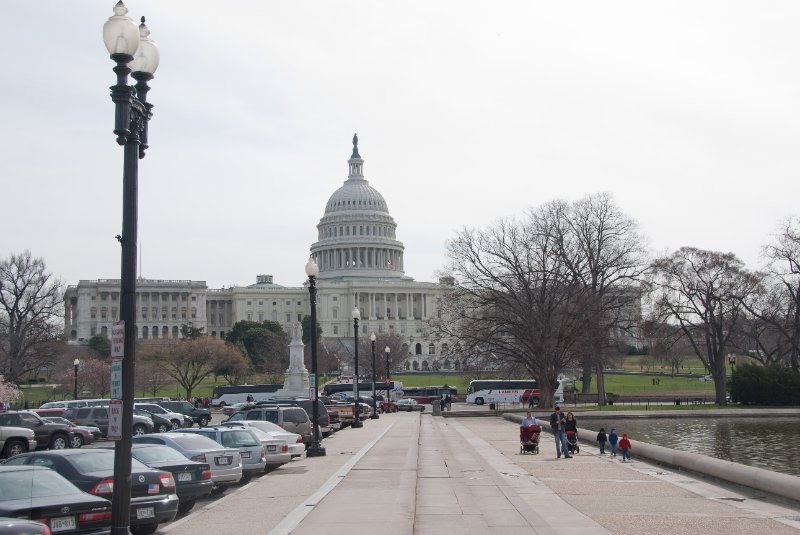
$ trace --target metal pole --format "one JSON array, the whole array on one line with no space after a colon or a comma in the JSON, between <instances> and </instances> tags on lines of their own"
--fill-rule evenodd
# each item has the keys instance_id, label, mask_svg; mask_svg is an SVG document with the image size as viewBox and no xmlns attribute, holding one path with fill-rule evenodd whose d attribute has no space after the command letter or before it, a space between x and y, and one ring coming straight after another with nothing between
<instances>
[{"instance_id":1,"label":"metal pole","mask_svg":"<svg viewBox=\"0 0 800 535\"><path fill-rule=\"evenodd\" d=\"M306 456L309 457L326 456L326 451L320 442L319 423L319 411L317 357L317 334L316 311L316 295L315 276L309 276L309 288L311 311L311 348L312 370L314 377L313 425L314 439L307 449Z\"/></svg>"},{"instance_id":2,"label":"metal pole","mask_svg":"<svg viewBox=\"0 0 800 535\"><path fill-rule=\"evenodd\" d=\"M78 399L78 370L79 366L78 364L74 364L74 394L73 399L76 400Z\"/></svg>"},{"instance_id":3,"label":"metal pole","mask_svg":"<svg viewBox=\"0 0 800 535\"><path fill-rule=\"evenodd\" d=\"M376 366L375 345L375 340L371 340L372 358L372 377L373 399L373 411L370 419L378 419L379 417L377 411L376 379L375 370ZM388 402L387 405L388 408Z\"/></svg>"},{"instance_id":4,"label":"metal pole","mask_svg":"<svg viewBox=\"0 0 800 535\"><path fill-rule=\"evenodd\" d=\"M360 428L364 426L360 419L359 402L359 391L358 387L359 381L358 358L358 317L354 317L354 331L355 351L354 355L355 361L355 369L354 386L355 390L354 409L354 421L352 425L353 428Z\"/></svg>"}]
</instances>

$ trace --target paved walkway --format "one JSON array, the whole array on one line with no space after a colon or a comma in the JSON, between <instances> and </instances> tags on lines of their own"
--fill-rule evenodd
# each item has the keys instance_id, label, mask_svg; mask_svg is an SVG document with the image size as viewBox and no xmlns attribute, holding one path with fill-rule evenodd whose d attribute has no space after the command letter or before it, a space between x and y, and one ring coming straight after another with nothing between
<instances>
[{"instance_id":1,"label":"paved walkway","mask_svg":"<svg viewBox=\"0 0 800 535\"><path fill-rule=\"evenodd\" d=\"M226 533L295 534L345 533L349 535L440 534L444 531L461 534L638 534L793 534L800 534L800 506L739 489L727 488L679 473L636 461L624 464L585 447L572 459L556 460L552 436L544 432L540 455L520 455L517 425L500 418L439 418L426 413L383 414L379 420L367 420L363 429L346 429L324 441L328 454L325 458L300 459L239 489L232 489L225 498L199 506L188 516L161 528L160 532L175 535L198 535Z\"/></svg>"}]
</instances>

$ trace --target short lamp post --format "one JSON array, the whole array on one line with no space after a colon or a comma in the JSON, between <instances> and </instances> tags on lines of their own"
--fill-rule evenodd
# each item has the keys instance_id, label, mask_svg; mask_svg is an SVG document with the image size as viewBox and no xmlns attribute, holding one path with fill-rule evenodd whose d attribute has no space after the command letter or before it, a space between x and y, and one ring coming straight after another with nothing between
<instances>
[{"instance_id":1,"label":"short lamp post","mask_svg":"<svg viewBox=\"0 0 800 535\"><path fill-rule=\"evenodd\" d=\"M80 361L77 357L73 362L74 370L74 394L73 399L76 400L78 399L78 373Z\"/></svg>"},{"instance_id":2,"label":"short lamp post","mask_svg":"<svg viewBox=\"0 0 800 535\"><path fill-rule=\"evenodd\" d=\"M379 419L379 416L377 412L376 379L375 371L376 367L375 342L376 344L376 335L373 331L370 336L371 345L372 353L372 377L373 399L373 410L370 419Z\"/></svg>"},{"instance_id":3,"label":"short lamp post","mask_svg":"<svg viewBox=\"0 0 800 535\"><path fill-rule=\"evenodd\" d=\"M729 355L728 360L730 365L731 371L731 376L734 372L736 363L735 359L736 358L731 355Z\"/></svg>"},{"instance_id":4,"label":"short lamp post","mask_svg":"<svg viewBox=\"0 0 800 535\"><path fill-rule=\"evenodd\" d=\"M135 357L135 311L138 199L138 160L144 157L147 146L148 123L152 115L152 104L147 102L148 84L159 64L159 49L149 37L150 32L143 21L137 26L127 15L128 10L121 0L113 8L114 15L103 25L103 41L115 66L116 84L111 87L111 98L115 105L115 122L114 131L117 143L124 148L122 229L117 238L121 246L120 318L124 323L124 333L122 371L122 412L120 420L121 438L115 444L111 531L111 535L125 535L129 534L131 490L132 446L131 434L133 410ZM135 87L127 83L129 73L136 81Z\"/></svg>"},{"instance_id":5,"label":"short lamp post","mask_svg":"<svg viewBox=\"0 0 800 535\"><path fill-rule=\"evenodd\" d=\"M387 383L391 381L390 374L390 347L386 345L385 350L386 371L386 375L385 378ZM388 388L387 390L387 395L388 393Z\"/></svg>"},{"instance_id":6,"label":"short lamp post","mask_svg":"<svg viewBox=\"0 0 800 535\"><path fill-rule=\"evenodd\" d=\"M352 312L352 316L354 324L354 341L355 345L354 360L354 420L352 427L355 428L360 428L364 426L360 418L359 399L359 380L358 357L358 353L359 349L358 344L358 334L360 315L360 311L358 307L355 307Z\"/></svg>"},{"instance_id":7,"label":"short lamp post","mask_svg":"<svg viewBox=\"0 0 800 535\"><path fill-rule=\"evenodd\" d=\"M320 443L319 420L318 374L317 365L317 340L316 303L316 289L315 280L319 273L319 267L311 256L305 267L305 271L309 281L309 289L311 312L311 328L312 332L310 333L311 347L312 373L314 377L314 398L312 408L313 416L313 441L307 449L306 456L311 457L326 456L326 450Z\"/></svg>"}]
</instances>

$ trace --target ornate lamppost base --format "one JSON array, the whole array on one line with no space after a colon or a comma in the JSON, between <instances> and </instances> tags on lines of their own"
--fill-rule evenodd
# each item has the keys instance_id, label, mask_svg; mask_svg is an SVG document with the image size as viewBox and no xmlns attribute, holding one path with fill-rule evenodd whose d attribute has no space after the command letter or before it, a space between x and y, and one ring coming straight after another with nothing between
<instances>
[{"instance_id":1,"label":"ornate lamppost base","mask_svg":"<svg viewBox=\"0 0 800 535\"><path fill-rule=\"evenodd\" d=\"M370 419L379 419L379 415L378 415L377 411L374 411L370 417Z\"/></svg>"},{"instance_id":2,"label":"ornate lamppost base","mask_svg":"<svg viewBox=\"0 0 800 535\"><path fill-rule=\"evenodd\" d=\"M363 423L360 419L356 419L351 426L353 428L361 428L363 427Z\"/></svg>"},{"instance_id":3,"label":"ornate lamppost base","mask_svg":"<svg viewBox=\"0 0 800 535\"><path fill-rule=\"evenodd\" d=\"M306 451L306 457L317 457L326 456L326 451L324 447L320 444L315 444L311 443Z\"/></svg>"}]
</instances>

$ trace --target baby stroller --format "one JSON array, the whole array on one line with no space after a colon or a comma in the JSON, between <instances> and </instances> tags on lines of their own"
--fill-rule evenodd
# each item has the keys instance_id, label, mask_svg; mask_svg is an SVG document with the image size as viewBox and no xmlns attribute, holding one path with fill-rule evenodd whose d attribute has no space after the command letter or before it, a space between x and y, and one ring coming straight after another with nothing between
<instances>
[{"instance_id":1,"label":"baby stroller","mask_svg":"<svg viewBox=\"0 0 800 535\"><path fill-rule=\"evenodd\" d=\"M520 453L524 454L528 453L539 454L539 440L541 429L540 425L533 425L529 426L520 426Z\"/></svg>"},{"instance_id":2,"label":"baby stroller","mask_svg":"<svg viewBox=\"0 0 800 535\"><path fill-rule=\"evenodd\" d=\"M572 454L579 453L580 449L578 443L578 439L577 432L569 429L566 433L567 442L569 453Z\"/></svg>"}]
</instances>

